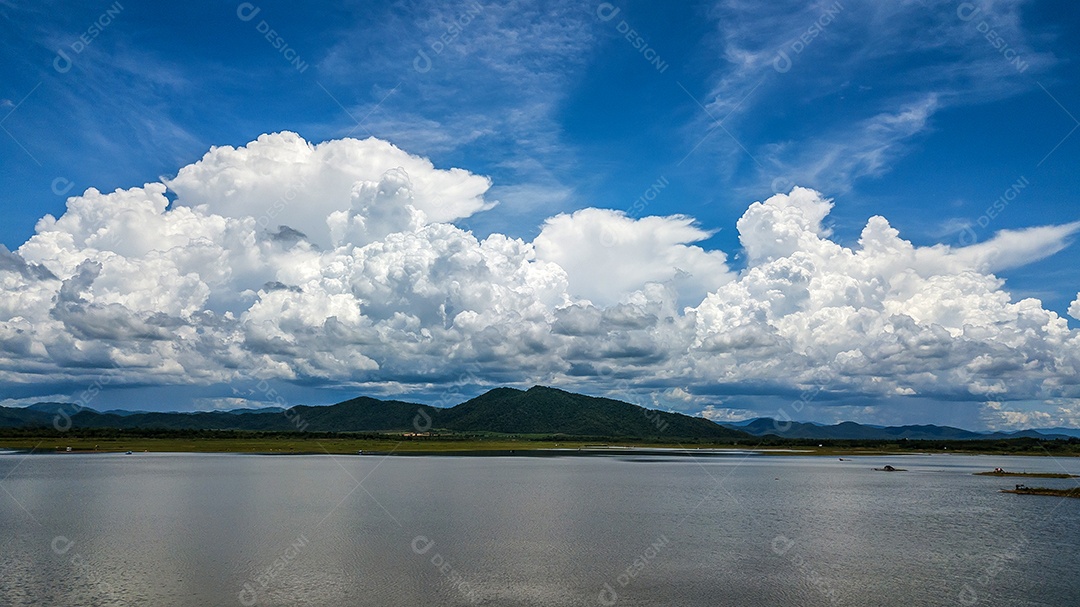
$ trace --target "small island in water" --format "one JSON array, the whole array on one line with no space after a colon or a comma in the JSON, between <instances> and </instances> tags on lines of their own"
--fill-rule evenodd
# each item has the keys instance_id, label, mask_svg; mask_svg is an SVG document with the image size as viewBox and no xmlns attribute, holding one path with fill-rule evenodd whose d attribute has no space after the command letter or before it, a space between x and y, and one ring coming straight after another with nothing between
<instances>
[{"instance_id":1,"label":"small island in water","mask_svg":"<svg viewBox=\"0 0 1080 607\"><path fill-rule=\"evenodd\" d=\"M992 471L974 473L975 475L984 476L1007 477L1049 478L1077 478L1078 475L1063 473L1031 472L1020 472L1006 471L1001 468L997 468Z\"/></svg>"},{"instance_id":2,"label":"small island in water","mask_svg":"<svg viewBox=\"0 0 1080 607\"><path fill-rule=\"evenodd\" d=\"M1049 488L1043 487L1029 487L1022 485L1016 485L1015 489L1011 489L1001 490L1005 493L1009 493L1027 495L1040 495L1064 497L1080 498L1080 487L1076 487L1064 489Z\"/></svg>"}]
</instances>

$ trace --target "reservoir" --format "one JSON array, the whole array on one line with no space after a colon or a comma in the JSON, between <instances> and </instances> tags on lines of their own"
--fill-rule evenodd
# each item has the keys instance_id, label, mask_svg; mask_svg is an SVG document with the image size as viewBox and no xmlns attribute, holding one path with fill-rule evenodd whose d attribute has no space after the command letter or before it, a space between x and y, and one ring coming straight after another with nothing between
<instances>
[{"instance_id":1,"label":"reservoir","mask_svg":"<svg viewBox=\"0 0 1080 607\"><path fill-rule=\"evenodd\" d=\"M927 455L855 457L764 456L745 452L726 455L613 454L602 456L285 456L181 454L0 454L0 605L165 606L245 605L394 606L439 605L556 606L754 606L1075 605L1080 592L1080 500L999 493L1019 481L973 475L999 466L1008 470L1080 473L1080 460L1024 457ZM1018 479L1030 485L1069 487L1078 479ZM874 472L886 464L904 472Z\"/></svg>"}]
</instances>

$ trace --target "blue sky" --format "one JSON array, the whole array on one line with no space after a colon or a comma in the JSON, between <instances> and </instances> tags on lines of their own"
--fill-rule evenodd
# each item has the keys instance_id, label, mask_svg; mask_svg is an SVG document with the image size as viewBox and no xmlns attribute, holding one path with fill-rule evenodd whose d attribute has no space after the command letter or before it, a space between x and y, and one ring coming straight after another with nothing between
<instances>
[{"instance_id":1,"label":"blue sky","mask_svg":"<svg viewBox=\"0 0 1080 607\"><path fill-rule=\"evenodd\" d=\"M867 220L880 214L914 247L988 244L1001 231L1080 221L1076 172L1080 155L1080 88L1076 76L1080 7L1068 2L752 2L733 0L713 3L575 2L447 3L193 3L180 7L111 3L20 3L0 0L0 111L1 243L16 252L33 234L41 216L63 216L67 199L93 187L104 193L171 178L216 146L244 146L264 133L295 132L309 142L376 136L443 169L457 167L491 180L483 209L460 213L451 222L482 239L497 233L532 243L552 217L589 208L623 211L629 217L687 215L702 233L684 243L723 253L732 275L748 270L747 253L736 224L752 203L801 185L834 202L823 223L832 242L856 249ZM975 425L1001 423L994 411L1051 412L1024 421L1068 421L1075 393L1042 386L1013 398L1014 405L939 385L927 399L895 404L858 390L841 390L846 409L809 410L802 416L897 421L932 419ZM991 267L1014 303L1032 297L1077 329L1068 312L1080 286L1072 228L1056 234L1045 250ZM664 397L657 405L692 411L708 405L733 417L772 412L803 386L743 377L724 384L692 374L676 387L663 381L667 371L637 385L627 399L658 387L695 394L694 398ZM292 398L324 401L365 388L435 400L444 384L394 375L392 362L374 357L381 371L356 383L342 375L288 374L275 379ZM179 382L132 375L112 397L124 407L173 393L160 407L234 394L227 382ZM603 377L577 384L574 373L484 371L465 393L490 385L550 379L594 393L613 390ZM12 399L67 394L86 383L81 375L56 384L12 375ZM873 414L851 405L861 398L872 400ZM939 402L966 402L942 415Z\"/></svg>"}]
</instances>

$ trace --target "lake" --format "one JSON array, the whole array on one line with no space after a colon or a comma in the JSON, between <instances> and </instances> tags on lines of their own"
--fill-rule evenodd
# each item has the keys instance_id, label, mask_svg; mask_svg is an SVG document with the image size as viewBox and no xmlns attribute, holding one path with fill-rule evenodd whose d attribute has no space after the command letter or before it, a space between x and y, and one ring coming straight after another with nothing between
<instances>
[{"instance_id":1,"label":"lake","mask_svg":"<svg viewBox=\"0 0 1080 607\"><path fill-rule=\"evenodd\" d=\"M998 493L1016 483L1062 487L1076 484L1074 480L978 478L971 473L995 468L1080 473L1080 460L984 456L803 457L738 454L690 458L642 454L578 457L426 457L161 454L7 454L0 458L0 605L156 606L259 605L375 606L468 605L782 606L1075 605L1080 597L1080 500ZM870 470L886 463L909 471L890 473Z\"/></svg>"}]
</instances>

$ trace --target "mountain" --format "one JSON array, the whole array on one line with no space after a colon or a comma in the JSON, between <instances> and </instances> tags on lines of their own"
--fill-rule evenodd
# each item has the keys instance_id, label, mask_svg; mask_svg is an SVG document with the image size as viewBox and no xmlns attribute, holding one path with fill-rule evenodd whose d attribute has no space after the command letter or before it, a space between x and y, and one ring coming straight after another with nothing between
<instances>
[{"instance_id":1,"label":"mountain","mask_svg":"<svg viewBox=\"0 0 1080 607\"><path fill-rule=\"evenodd\" d=\"M1080 438L1080 429L1072 428L1066 428L1059 427L1055 428L1037 428L1032 430L1044 435L1060 435Z\"/></svg>"},{"instance_id":2,"label":"mountain","mask_svg":"<svg viewBox=\"0 0 1080 607\"><path fill-rule=\"evenodd\" d=\"M51 415L55 415L61 412L68 414L68 415L88 408L71 403L45 402L39 402L26 407L26 409Z\"/></svg>"},{"instance_id":3,"label":"mountain","mask_svg":"<svg viewBox=\"0 0 1080 607\"><path fill-rule=\"evenodd\" d=\"M1014 432L998 432L988 433L971 431L948 426L927 425L875 426L849 422L827 425L803 422L781 421L768 418L757 418L732 427L757 436L774 435L786 438L849 440L983 440L1016 438L1063 439L1069 438L1068 429L1057 429L1050 431L1023 430Z\"/></svg>"},{"instance_id":4,"label":"mountain","mask_svg":"<svg viewBox=\"0 0 1080 607\"><path fill-rule=\"evenodd\" d=\"M240 415L244 414L272 412L273 413L280 413L284 411L284 408L275 406L270 407L252 408L243 408L214 411L210 412L216 412ZM120 416L124 417L134 415L151 413L153 412L141 410L109 409L111 410L100 411L100 413Z\"/></svg>"},{"instance_id":5,"label":"mountain","mask_svg":"<svg viewBox=\"0 0 1080 607\"><path fill-rule=\"evenodd\" d=\"M933 425L877 426L848 422L830 425L759 418L722 425L703 418L649 409L618 400L588 396L536 385L528 390L497 388L451 408L439 408L410 402L359 397L328 406L297 406L287 410L276 407L187 413L171 412L100 411L66 403L39 403L23 408L0 407L0 428L52 428L58 412L68 415L73 427L131 429L351 432L403 432L431 430L466 433L485 432L512 434L562 434L571 436L686 439L743 439L771 435L792 439L893 441L902 440L991 440L1012 438L1063 439L1080 436L1080 430L1063 428L986 433Z\"/></svg>"},{"instance_id":6,"label":"mountain","mask_svg":"<svg viewBox=\"0 0 1080 607\"><path fill-rule=\"evenodd\" d=\"M429 427L429 420L435 418L444 410L431 406L393 400L385 401L367 397L360 397L329 406L298 406L291 409L290 414L294 419L307 424L306 431L414 431ZM278 418L286 418L285 414L272 414Z\"/></svg>"},{"instance_id":7,"label":"mountain","mask_svg":"<svg viewBox=\"0 0 1080 607\"><path fill-rule=\"evenodd\" d=\"M223 412L201 412L191 413L169 412L142 412L123 415L83 410L71 416L73 428L113 428L124 429L147 428L175 430L237 430L282 431L296 430L284 416L265 413L241 416Z\"/></svg>"},{"instance_id":8,"label":"mountain","mask_svg":"<svg viewBox=\"0 0 1080 607\"><path fill-rule=\"evenodd\" d=\"M592 397L544 387L535 387L525 391L507 388L497 388L469 401L447 409L400 401L359 397L329 406L297 406L285 411L270 409L262 410L179 413L142 412L121 414L84 409L70 415L72 426L79 428L93 428L195 430L315 431L344 432L403 432L432 429L460 432L492 432L514 434L561 434L577 436L617 437L712 438L750 438L746 433L724 427L706 419L648 409L617 400ZM0 427L50 427L53 420L53 408L33 406L21 409L0 407Z\"/></svg>"},{"instance_id":9,"label":"mountain","mask_svg":"<svg viewBox=\"0 0 1080 607\"><path fill-rule=\"evenodd\" d=\"M23 408L18 408L0 407L0 427L13 427L18 428L41 427L51 427L55 415L35 410L29 407Z\"/></svg>"},{"instance_id":10,"label":"mountain","mask_svg":"<svg viewBox=\"0 0 1080 607\"><path fill-rule=\"evenodd\" d=\"M245 408L226 410L221 411L230 414L240 415L256 413L281 413L285 411L285 408L273 406L275 407ZM115 412L115 410L111 412Z\"/></svg>"},{"instance_id":11,"label":"mountain","mask_svg":"<svg viewBox=\"0 0 1080 607\"><path fill-rule=\"evenodd\" d=\"M413 429L413 419L421 409L431 415L438 410L433 407L397 401L385 401L363 397L328 406L296 406L286 412L276 408L239 413L235 411L220 411L187 413L169 412L145 412L122 415L101 413L91 410L83 410L71 416L74 427L95 428L118 428L122 429L145 428L180 430L240 430L288 432L297 430L323 432L406 431Z\"/></svg>"},{"instance_id":12,"label":"mountain","mask_svg":"<svg viewBox=\"0 0 1080 607\"><path fill-rule=\"evenodd\" d=\"M743 432L726 428L706 419L648 409L617 400L587 396L547 387L537 386L524 391L508 388L498 388L452 408L440 411L435 421L437 426L460 431L481 429L495 432L517 434L564 434L582 436L712 438L746 438Z\"/></svg>"}]
</instances>

